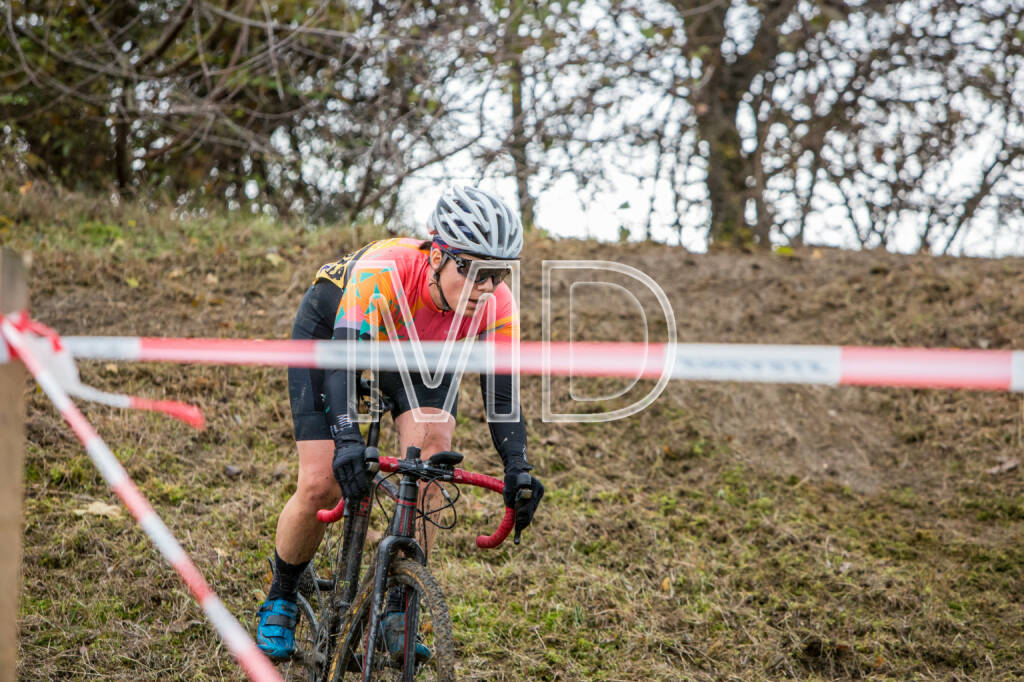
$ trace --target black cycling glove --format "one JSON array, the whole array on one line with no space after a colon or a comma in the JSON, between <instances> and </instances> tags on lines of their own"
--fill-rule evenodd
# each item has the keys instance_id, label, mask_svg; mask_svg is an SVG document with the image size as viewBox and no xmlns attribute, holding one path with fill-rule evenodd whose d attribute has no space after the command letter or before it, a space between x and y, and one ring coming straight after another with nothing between
<instances>
[{"instance_id":1,"label":"black cycling glove","mask_svg":"<svg viewBox=\"0 0 1024 682\"><path fill-rule=\"evenodd\" d=\"M369 488L364 455L365 447L362 442L348 442L336 447L332 467L334 475L340 486L344 497L350 499L360 499L369 492Z\"/></svg>"},{"instance_id":2,"label":"black cycling glove","mask_svg":"<svg viewBox=\"0 0 1024 682\"><path fill-rule=\"evenodd\" d=\"M537 508L544 494L544 486L539 480L524 469L509 469L505 475L503 496L506 506L516 510L515 529L517 533L529 526Z\"/></svg>"},{"instance_id":3,"label":"black cycling glove","mask_svg":"<svg viewBox=\"0 0 1024 682\"><path fill-rule=\"evenodd\" d=\"M367 478L365 460L365 445L358 427L351 423L347 417L338 418L337 423L331 425L331 431L335 445L335 450L332 466L333 473L341 488L344 497L350 499L358 499L366 495L369 491L369 483Z\"/></svg>"}]
</instances>

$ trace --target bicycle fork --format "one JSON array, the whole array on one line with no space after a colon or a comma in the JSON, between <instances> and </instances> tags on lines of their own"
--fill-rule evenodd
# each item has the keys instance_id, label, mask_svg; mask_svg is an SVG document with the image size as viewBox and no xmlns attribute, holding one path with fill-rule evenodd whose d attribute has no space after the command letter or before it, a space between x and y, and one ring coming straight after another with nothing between
<instances>
[{"instance_id":1,"label":"bicycle fork","mask_svg":"<svg viewBox=\"0 0 1024 682\"><path fill-rule=\"evenodd\" d=\"M376 645L381 621L388 602L387 582L388 570L399 551L421 564L426 565L426 556L414 535L419 486L415 478L406 475L400 483L395 515L391 524L391 532L380 542L374 576L373 600L370 612L366 645L364 650L363 675L364 682L370 682L377 650ZM416 663L414 654L418 621L418 600L406 594L405 633L401 655L404 667L403 679L411 680L415 672ZM405 458L416 460L420 458L420 448L410 447Z\"/></svg>"},{"instance_id":2,"label":"bicycle fork","mask_svg":"<svg viewBox=\"0 0 1024 682\"><path fill-rule=\"evenodd\" d=\"M343 541L342 546L344 550L343 560L341 564L344 568L342 579L342 589L334 591L338 601L335 605L337 613L344 613L349 607L353 601L358 587L361 557L369 523L369 518L372 505L372 495L367 495L357 504L347 505L345 509L345 521Z\"/></svg>"}]
</instances>

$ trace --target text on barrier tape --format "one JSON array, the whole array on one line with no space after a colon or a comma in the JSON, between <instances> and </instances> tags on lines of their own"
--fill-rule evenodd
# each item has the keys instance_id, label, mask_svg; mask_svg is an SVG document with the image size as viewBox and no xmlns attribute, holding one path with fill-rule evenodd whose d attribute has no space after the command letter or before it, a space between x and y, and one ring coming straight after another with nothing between
<instances>
[{"instance_id":1,"label":"text on barrier tape","mask_svg":"<svg viewBox=\"0 0 1024 682\"><path fill-rule=\"evenodd\" d=\"M1024 351L831 346L721 344L662 344L524 341L516 344L422 342L272 341L234 339L107 337L67 337L62 339L74 357L107 360L248 365L268 365L325 368L372 367L392 371L445 368L445 371L519 373L554 376L599 376L723 381L950 388L1008 391L1024 391Z\"/></svg>"}]
</instances>

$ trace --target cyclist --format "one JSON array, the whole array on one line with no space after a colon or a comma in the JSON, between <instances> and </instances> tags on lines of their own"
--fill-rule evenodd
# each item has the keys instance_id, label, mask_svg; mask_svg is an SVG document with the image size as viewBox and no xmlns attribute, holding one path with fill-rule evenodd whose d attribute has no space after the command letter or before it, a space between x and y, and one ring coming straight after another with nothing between
<instances>
[{"instance_id":1,"label":"cyclist","mask_svg":"<svg viewBox=\"0 0 1024 682\"><path fill-rule=\"evenodd\" d=\"M299 307L292 332L292 339L389 339L387 315L397 339L446 340L452 328L456 339L512 340L519 334L518 309L504 280L511 268L507 261L519 258L523 240L520 219L500 198L477 187L452 187L441 196L429 220L430 240L398 238L373 242L352 254L320 268ZM356 422L356 406L348 401L349 386L357 380L354 370L288 369L289 393L299 460L298 487L281 512L276 530L274 579L260 611L256 643L271 659L284 660L293 653L298 583L326 530L316 518L316 510L334 507L340 496L357 501L370 492L364 458L365 445ZM454 377L445 373L438 388L426 387L419 372L411 371L413 396L407 395L400 373L378 372L379 387L394 401L393 416L401 453L410 445L420 446L423 458L450 448L455 424L456 404L447 413L443 406ZM533 475L519 477L533 468L527 463L525 422L513 399L511 375L480 376L485 405L494 405L494 415L520 413L518 421L489 421L491 436L505 469L505 505L513 507L520 488L532 489L532 497L517 510L516 529L529 525L545 488ZM393 654L403 648L404 617L401 594L390 594L382 626L385 642ZM431 652L417 642L416 658L427 659ZM432 537L420 538L428 553ZM473 271L473 261L484 261Z\"/></svg>"}]
</instances>

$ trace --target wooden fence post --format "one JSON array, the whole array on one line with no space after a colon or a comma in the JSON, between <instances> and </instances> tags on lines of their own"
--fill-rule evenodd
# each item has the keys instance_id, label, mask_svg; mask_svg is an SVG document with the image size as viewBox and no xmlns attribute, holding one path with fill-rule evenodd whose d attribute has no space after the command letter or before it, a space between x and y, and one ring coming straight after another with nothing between
<instances>
[{"instance_id":1,"label":"wooden fence post","mask_svg":"<svg viewBox=\"0 0 1024 682\"><path fill-rule=\"evenodd\" d=\"M23 496L23 468L25 425L25 406L24 402L25 370L21 362L9 361L0 365L0 549L0 605L0 680L16 680L17 646L17 621L20 586L20 566L22 550ZM20 255L8 249L0 247L0 314L9 314L26 308L28 302L25 272Z\"/></svg>"}]
</instances>

